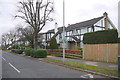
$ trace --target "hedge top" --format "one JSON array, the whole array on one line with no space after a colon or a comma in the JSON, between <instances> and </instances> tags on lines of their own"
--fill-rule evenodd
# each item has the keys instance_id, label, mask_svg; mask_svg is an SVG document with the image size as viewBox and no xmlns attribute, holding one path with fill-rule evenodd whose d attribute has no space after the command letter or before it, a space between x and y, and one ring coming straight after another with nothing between
<instances>
[{"instance_id":1,"label":"hedge top","mask_svg":"<svg viewBox=\"0 0 120 80\"><path fill-rule=\"evenodd\" d=\"M100 44L113 43L118 43L118 33L116 29L111 29L107 30L97 31L95 32L85 33L83 39L83 43L86 44Z\"/></svg>"}]
</instances>

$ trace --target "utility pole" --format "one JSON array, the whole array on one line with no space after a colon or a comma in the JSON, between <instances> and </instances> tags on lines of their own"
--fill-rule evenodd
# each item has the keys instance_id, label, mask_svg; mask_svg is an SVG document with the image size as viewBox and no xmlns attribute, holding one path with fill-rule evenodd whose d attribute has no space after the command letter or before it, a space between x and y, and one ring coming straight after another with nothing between
<instances>
[{"instance_id":1,"label":"utility pole","mask_svg":"<svg viewBox=\"0 0 120 80\"><path fill-rule=\"evenodd\" d=\"M120 0L118 3L118 36L120 39ZM120 54L119 56L120 51L118 49L118 73L120 73ZM119 45L118 44L118 46L119 46Z\"/></svg>"},{"instance_id":2,"label":"utility pole","mask_svg":"<svg viewBox=\"0 0 120 80\"><path fill-rule=\"evenodd\" d=\"M65 1L63 0L63 62L65 59Z\"/></svg>"}]
</instances>

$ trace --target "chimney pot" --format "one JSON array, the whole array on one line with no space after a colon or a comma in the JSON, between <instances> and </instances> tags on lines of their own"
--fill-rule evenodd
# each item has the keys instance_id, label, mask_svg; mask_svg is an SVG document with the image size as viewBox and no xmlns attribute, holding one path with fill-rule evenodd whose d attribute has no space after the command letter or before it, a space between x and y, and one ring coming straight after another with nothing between
<instances>
[{"instance_id":1,"label":"chimney pot","mask_svg":"<svg viewBox=\"0 0 120 80\"><path fill-rule=\"evenodd\" d=\"M108 17L108 13L106 12L102 14L106 17L107 15Z\"/></svg>"},{"instance_id":2,"label":"chimney pot","mask_svg":"<svg viewBox=\"0 0 120 80\"><path fill-rule=\"evenodd\" d=\"M67 25L70 26L70 24Z\"/></svg>"}]
</instances>

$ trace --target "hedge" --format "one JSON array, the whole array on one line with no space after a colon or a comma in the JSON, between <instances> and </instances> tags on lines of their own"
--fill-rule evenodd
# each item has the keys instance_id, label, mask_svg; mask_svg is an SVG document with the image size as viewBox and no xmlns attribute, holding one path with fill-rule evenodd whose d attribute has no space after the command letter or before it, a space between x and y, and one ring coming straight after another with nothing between
<instances>
[{"instance_id":1,"label":"hedge","mask_svg":"<svg viewBox=\"0 0 120 80\"><path fill-rule=\"evenodd\" d=\"M47 51L44 49L26 49L25 51L25 55L28 56L29 56L37 58L46 58L47 56Z\"/></svg>"},{"instance_id":2,"label":"hedge","mask_svg":"<svg viewBox=\"0 0 120 80\"><path fill-rule=\"evenodd\" d=\"M83 43L86 44L100 44L113 43L118 43L118 33L116 29L111 29L107 30L99 31L89 33L85 33L83 39Z\"/></svg>"},{"instance_id":3,"label":"hedge","mask_svg":"<svg viewBox=\"0 0 120 80\"><path fill-rule=\"evenodd\" d=\"M32 52L33 49L31 48L27 48L29 49L24 50L26 56L31 56Z\"/></svg>"},{"instance_id":4,"label":"hedge","mask_svg":"<svg viewBox=\"0 0 120 80\"><path fill-rule=\"evenodd\" d=\"M47 56L47 51L43 49L38 49L37 51L36 49L33 57L38 58L46 58Z\"/></svg>"},{"instance_id":5,"label":"hedge","mask_svg":"<svg viewBox=\"0 0 120 80\"><path fill-rule=\"evenodd\" d=\"M19 54L22 54L23 52L23 50L17 49L12 49L12 52Z\"/></svg>"},{"instance_id":6,"label":"hedge","mask_svg":"<svg viewBox=\"0 0 120 80\"><path fill-rule=\"evenodd\" d=\"M120 43L120 38L118 38L118 43Z\"/></svg>"}]
</instances>

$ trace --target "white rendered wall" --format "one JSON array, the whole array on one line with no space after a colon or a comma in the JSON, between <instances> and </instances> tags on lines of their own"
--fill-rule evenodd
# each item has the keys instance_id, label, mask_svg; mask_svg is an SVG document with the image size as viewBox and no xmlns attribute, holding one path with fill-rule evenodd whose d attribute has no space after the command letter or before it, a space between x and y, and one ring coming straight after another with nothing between
<instances>
[{"instance_id":1,"label":"white rendered wall","mask_svg":"<svg viewBox=\"0 0 120 80\"><path fill-rule=\"evenodd\" d=\"M58 31L58 24L56 22L55 26L55 30L54 28L55 35ZM59 42L59 36L56 36L56 40L58 44Z\"/></svg>"}]
</instances>

